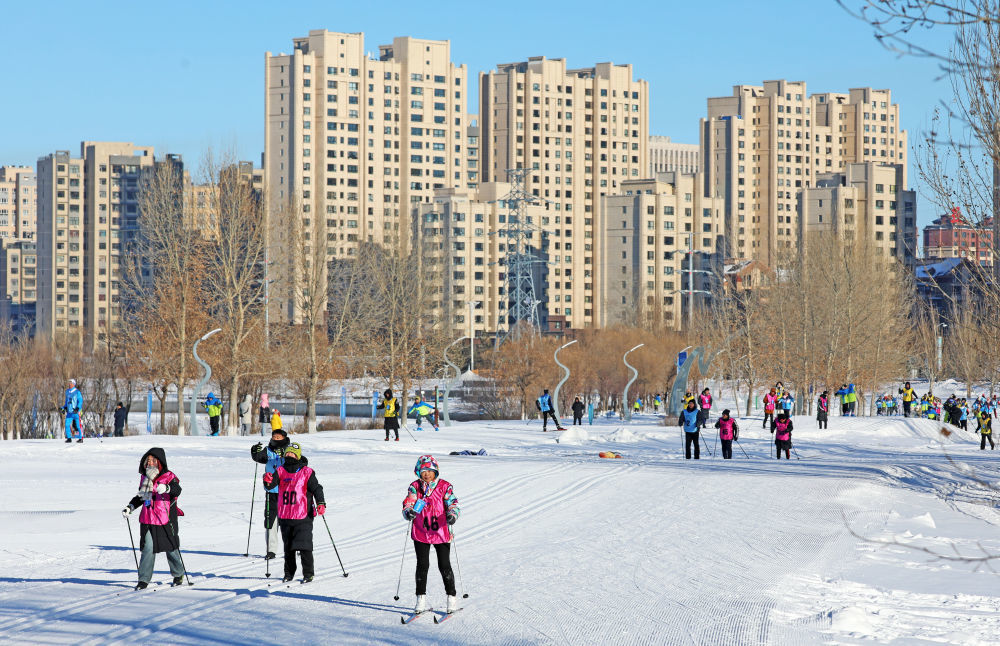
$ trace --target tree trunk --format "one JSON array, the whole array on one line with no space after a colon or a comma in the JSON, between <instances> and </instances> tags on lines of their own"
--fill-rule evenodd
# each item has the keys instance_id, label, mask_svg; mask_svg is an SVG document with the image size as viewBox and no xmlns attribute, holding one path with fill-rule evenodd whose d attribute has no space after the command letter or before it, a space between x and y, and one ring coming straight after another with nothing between
<instances>
[{"instance_id":1,"label":"tree trunk","mask_svg":"<svg viewBox=\"0 0 1000 646\"><path fill-rule=\"evenodd\" d=\"M186 433L186 427L184 411L184 392L186 381L182 373L178 380L177 393L177 436L184 436ZM163 406L161 403L161 413L162 415Z\"/></svg>"}]
</instances>

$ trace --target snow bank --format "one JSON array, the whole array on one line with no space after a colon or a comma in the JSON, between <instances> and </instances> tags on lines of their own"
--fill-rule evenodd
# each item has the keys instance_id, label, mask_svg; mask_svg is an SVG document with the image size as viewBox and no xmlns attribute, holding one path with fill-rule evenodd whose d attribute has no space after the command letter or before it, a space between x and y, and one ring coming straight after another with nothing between
<instances>
[{"instance_id":1,"label":"snow bank","mask_svg":"<svg viewBox=\"0 0 1000 646\"><path fill-rule=\"evenodd\" d=\"M590 440L588 433L584 430L582 426L571 426L568 430L561 432L556 438L556 442L562 444L577 445L585 443Z\"/></svg>"},{"instance_id":2,"label":"snow bank","mask_svg":"<svg viewBox=\"0 0 1000 646\"><path fill-rule=\"evenodd\" d=\"M617 429L612 433L605 436L604 439L608 441L623 443L636 443L645 439L645 435L634 433L626 427L622 427Z\"/></svg>"}]
</instances>

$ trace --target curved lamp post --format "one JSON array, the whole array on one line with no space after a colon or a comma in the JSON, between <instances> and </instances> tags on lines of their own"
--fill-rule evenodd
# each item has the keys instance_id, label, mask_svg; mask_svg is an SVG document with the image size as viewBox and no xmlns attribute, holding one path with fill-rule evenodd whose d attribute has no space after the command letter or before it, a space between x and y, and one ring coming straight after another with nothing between
<instances>
[{"instance_id":1,"label":"curved lamp post","mask_svg":"<svg viewBox=\"0 0 1000 646\"><path fill-rule=\"evenodd\" d=\"M631 421L631 406L627 395L629 388L637 378L638 373L637 369L627 362L627 358L630 353L639 348L644 346L644 344L640 344L627 351L623 356L623 363L632 371L633 375L631 379L627 383L624 390L623 395L624 417L626 421Z\"/></svg>"},{"instance_id":2,"label":"curved lamp post","mask_svg":"<svg viewBox=\"0 0 1000 646\"><path fill-rule=\"evenodd\" d=\"M448 358L448 350L455 345L464 340L472 337L463 336L453 342L446 347L443 353L445 362L455 370L456 376L455 382L449 381L446 382L444 393L444 400L442 404L442 411L443 421L445 426L451 426L450 417L448 407L449 394L452 386L460 381L461 373L459 367Z\"/></svg>"},{"instance_id":3,"label":"curved lamp post","mask_svg":"<svg viewBox=\"0 0 1000 646\"><path fill-rule=\"evenodd\" d=\"M199 394L210 379L212 373L211 368L206 362L202 360L198 354L197 349L199 344L214 334L220 332L222 328L217 328L203 335L199 340L195 342L193 349L194 359L205 369L205 375L199 383L193 395L190 407L190 416L189 425L191 430L191 434L194 435L197 428L196 423L196 413L197 399ZM184 393L179 393L178 396L182 398Z\"/></svg>"},{"instance_id":4,"label":"curved lamp post","mask_svg":"<svg viewBox=\"0 0 1000 646\"><path fill-rule=\"evenodd\" d=\"M570 370L558 360L558 353L563 349L577 342L577 340L573 340L563 345L554 352L554 362L564 370L564 376L555 389L553 400L553 409L555 414L557 426L561 426L561 420L558 405L560 392L561 388L568 379L570 375Z\"/></svg>"}]
</instances>

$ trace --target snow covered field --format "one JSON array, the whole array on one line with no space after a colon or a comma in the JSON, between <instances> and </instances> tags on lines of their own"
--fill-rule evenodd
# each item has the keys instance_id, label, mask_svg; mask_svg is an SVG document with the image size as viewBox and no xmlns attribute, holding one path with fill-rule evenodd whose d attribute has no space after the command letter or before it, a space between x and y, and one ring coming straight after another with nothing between
<instances>
[{"instance_id":1,"label":"snow covered field","mask_svg":"<svg viewBox=\"0 0 1000 646\"><path fill-rule=\"evenodd\" d=\"M330 526L350 576L343 578L321 521L314 528L317 579L309 584L280 584L280 558L264 578L261 488L257 486L250 559L244 557L254 468L248 449L258 438L132 437L74 444L46 440L6 442L0 460L0 642L7 644L294 644L820 644L825 643L1000 644L1000 575L972 564L936 560L924 553L875 541L895 541L954 555L999 554L997 496L975 479L998 483L1000 452L979 452L977 434L959 432L942 439L934 421L832 417L829 431L819 431L812 419L796 417L795 445L802 460L775 461L771 437L756 418L741 420L741 443L730 462L705 454L700 462L683 460L680 430L643 415L631 425L608 421L583 427L589 436L556 443L554 433L542 434L539 422L486 422L459 424L386 443L380 430L332 432L296 437L325 488ZM407 544L401 600L393 601L406 527L399 510L416 457L433 453L458 496L464 513L455 528L465 610L440 627L425 618L403 627L398 619L413 603L413 553ZM165 557L159 555L152 589L136 593L134 562L120 510L136 491L138 457L154 444L165 448L170 468L183 482L181 544L194 587L169 588ZM428 589L432 605L443 607L444 589L432 564ZM482 448L489 456L448 456L449 451ZM626 459L600 459L601 450L619 451Z\"/></svg>"}]
</instances>

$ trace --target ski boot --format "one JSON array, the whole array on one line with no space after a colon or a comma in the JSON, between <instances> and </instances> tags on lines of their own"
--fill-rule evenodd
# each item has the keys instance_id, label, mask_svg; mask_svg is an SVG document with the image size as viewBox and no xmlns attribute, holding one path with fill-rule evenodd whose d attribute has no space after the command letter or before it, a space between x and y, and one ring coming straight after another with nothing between
<instances>
[{"instance_id":1,"label":"ski boot","mask_svg":"<svg viewBox=\"0 0 1000 646\"><path fill-rule=\"evenodd\" d=\"M285 575L282 580L284 582L289 582L293 580L294 576L295 575Z\"/></svg>"},{"instance_id":2,"label":"ski boot","mask_svg":"<svg viewBox=\"0 0 1000 646\"><path fill-rule=\"evenodd\" d=\"M276 558L276 554L274 552L268 551L265 556L265 560L271 560Z\"/></svg>"},{"instance_id":3,"label":"ski boot","mask_svg":"<svg viewBox=\"0 0 1000 646\"><path fill-rule=\"evenodd\" d=\"M414 614L419 614L424 612L428 609L426 599L426 595L417 595L416 602L414 610Z\"/></svg>"},{"instance_id":4,"label":"ski boot","mask_svg":"<svg viewBox=\"0 0 1000 646\"><path fill-rule=\"evenodd\" d=\"M138 591L138 590L142 590L147 588L148 587L148 583L147 582L139 581L135 587L134 589Z\"/></svg>"},{"instance_id":5,"label":"ski boot","mask_svg":"<svg viewBox=\"0 0 1000 646\"><path fill-rule=\"evenodd\" d=\"M457 596L452 595L447 597L447 603L446 612L449 614L454 613L458 609L458 605Z\"/></svg>"},{"instance_id":6,"label":"ski boot","mask_svg":"<svg viewBox=\"0 0 1000 646\"><path fill-rule=\"evenodd\" d=\"M304 576L302 582L303 583L309 583L313 581L314 580L314 576Z\"/></svg>"},{"instance_id":7,"label":"ski boot","mask_svg":"<svg viewBox=\"0 0 1000 646\"><path fill-rule=\"evenodd\" d=\"M174 587L182 585L184 581L184 577L182 576L176 576L175 578L174 576L172 581L171 586Z\"/></svg>"}]
</instances>

